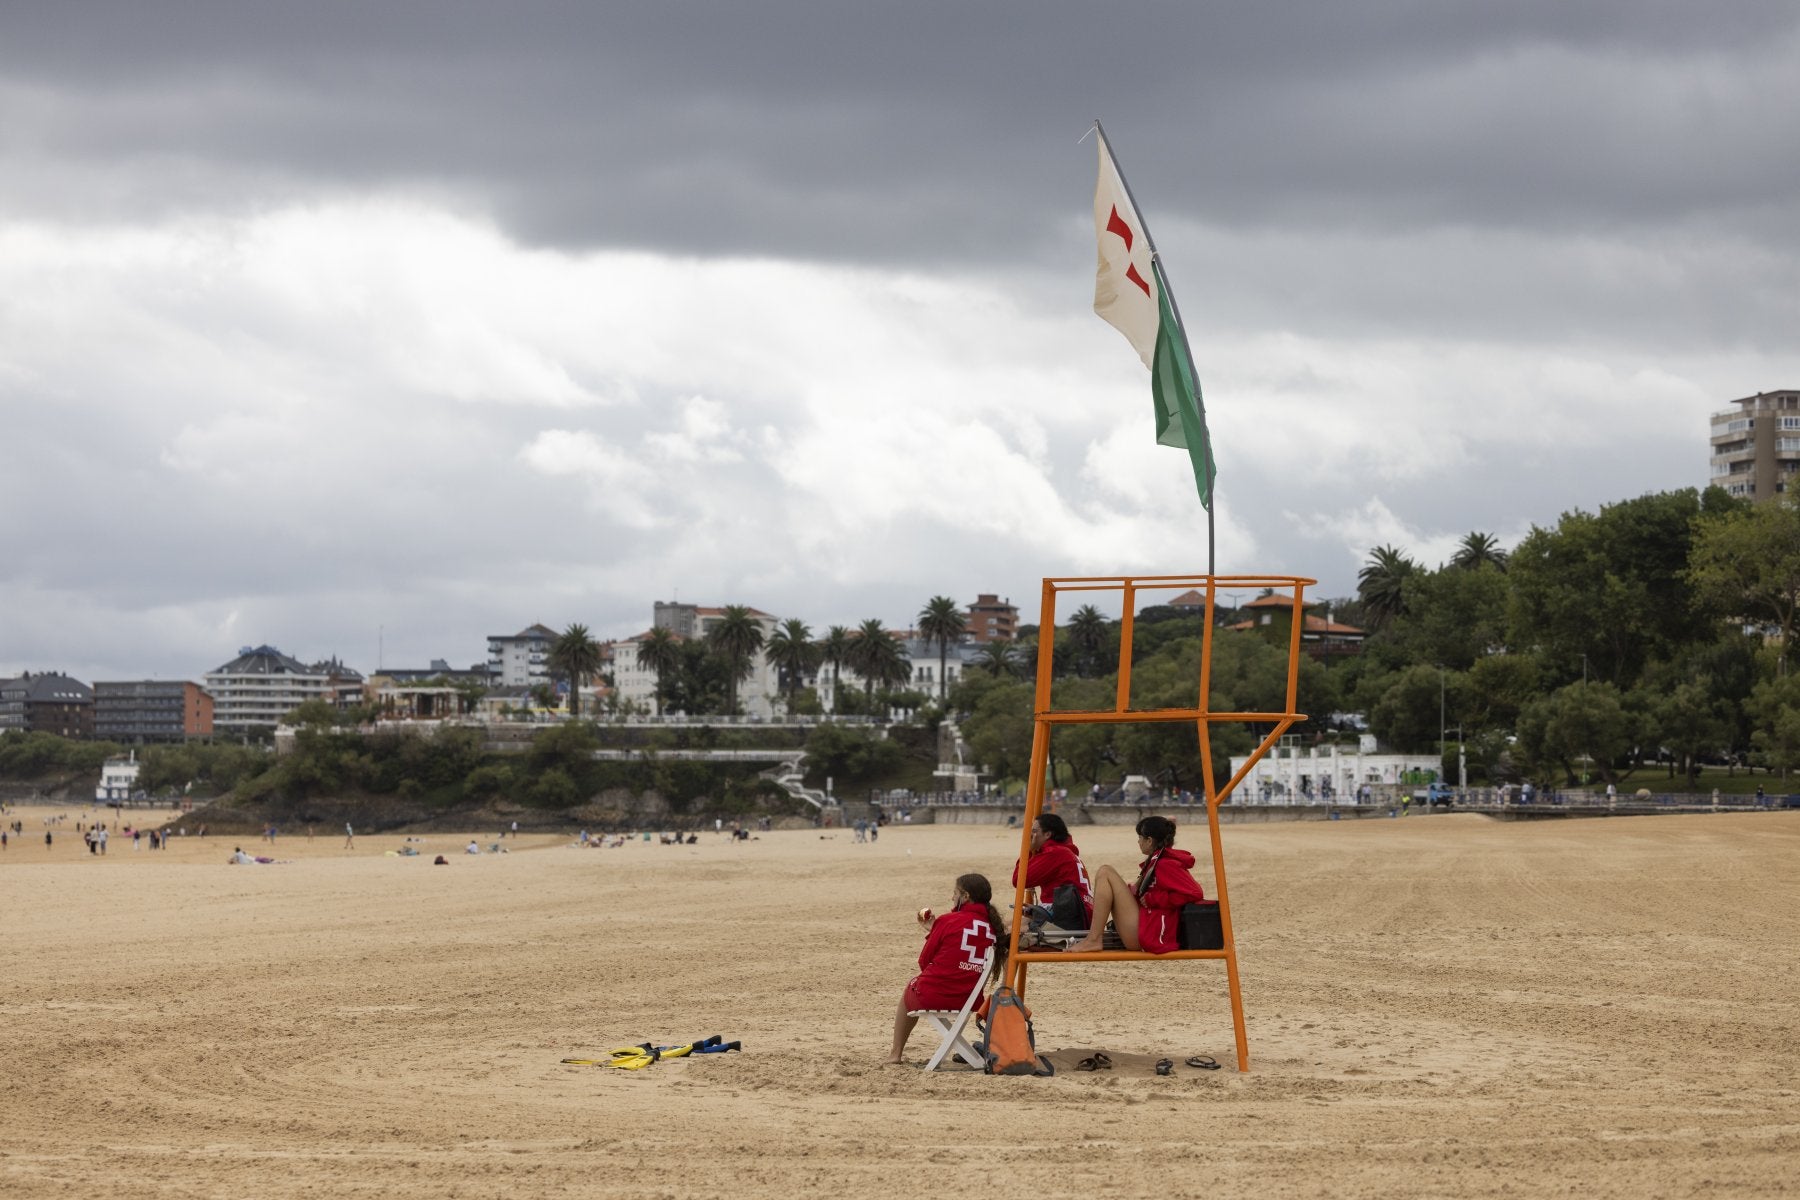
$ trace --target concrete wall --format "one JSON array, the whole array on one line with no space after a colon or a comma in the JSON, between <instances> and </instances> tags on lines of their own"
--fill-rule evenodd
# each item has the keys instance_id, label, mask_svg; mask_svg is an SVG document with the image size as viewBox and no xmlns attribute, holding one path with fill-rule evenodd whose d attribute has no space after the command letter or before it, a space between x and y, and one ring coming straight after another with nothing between
<instances>
[{"instance_id":1,"label":"concrete wall","mask_svg":"<svg viewBox=\"0 0 1800 1200\"><path fill-rule=\"evenodd\" d=\"M1387 807L1264 805L1226 804L1219 809L1221 824L1328 820L1335 811L1340 819L1387 819L1398 810ZM1205 806L1139 807L1124 805L1081 808L1067 804L1057 811L1072 828L1084 825L1133 826L1145 815L1171 816L1182 829L1206 824ZM1023 804L922 806L912 809L912 823L1006 825L1009 819L1023 819Z\"/></svg>"}]
</instances>

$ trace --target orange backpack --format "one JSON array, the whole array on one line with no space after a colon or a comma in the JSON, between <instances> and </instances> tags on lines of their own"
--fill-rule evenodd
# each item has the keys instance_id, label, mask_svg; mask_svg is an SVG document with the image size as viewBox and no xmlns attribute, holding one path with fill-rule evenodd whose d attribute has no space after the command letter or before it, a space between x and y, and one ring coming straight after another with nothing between
<instances>
[{"instance_id":1,"label":"orange backpack","mask_svg":"<svg viewBox=\"0 0 1800 1200\"><path fill-rule=\"evenodd\" d=\"M1034 1030L1027 1010L1014 990L1003 985L995 991L989 1000L984 1032L978 1050L985 1061L984 1072L990 1074L1050 1076L1054 1074L1054 1067L1048 1060L1035 1052Z\"/></svg>"}]
</instances>

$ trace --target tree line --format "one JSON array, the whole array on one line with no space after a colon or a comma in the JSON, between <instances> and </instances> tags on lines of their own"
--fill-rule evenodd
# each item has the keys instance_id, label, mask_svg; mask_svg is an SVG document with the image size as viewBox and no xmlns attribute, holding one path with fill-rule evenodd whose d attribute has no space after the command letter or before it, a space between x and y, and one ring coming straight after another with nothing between
<instances>
[{"instance_id":1,"label":"tree line","mask_svg":"<svg viewBox=\"0 0 1800 1200\"><path fill-rule=\"evenodd\" d=\"M891 706L920 707L929 697L903 690L912 680L912 666L895 632L873 617L854 628L834 624L818 637L804 620L789 617L767 634L751 607L728 604L700 639L686 639L659 625L634 644L635 665L654 674L653 713L676 712L691 716L734 715L742 711L738 690L761 658L776 670L782 697L790 714L822 712L816 693L805 684L824 667L831 671L834 714L877 712ZM615 681L603 672L603 651L585 625L572 623L553 643L546 660L553 676L569 682L571 716L580 716L580 686L596 679L613 686ZM950 597L934 596L918 614L918 635L939 648L938 701L944 700L944 670L951 647L962 641L967 623L961 607ZM861 702L838 687L843 669L851 670L863 683Z\"/></svg>"},{"instance_id":2,"label":"tree line","mask_svg":"<svg viewBox=\"0 0 1800 1200\"><path fill-rule=\"evenodd\" d=\"M1508 553L1486 534L1470 534L1451 563L1430 570L1389 545L1372 550L1353 600L1335 606L1340 618L1372 629L1360 655L1333 673L1340 702L1366 715L1371 732L1401 752L1432 752L1446 727L1468 747L1470 774L1479 781L1620 782L1654 764L1694 785L1703 764L1785 771L1800 764L1800 681L1788 672L1785 651L1800 615L1800 510L1786 495L1755 505L1712 488L1656 492L1587 511L1566 512L1552 528L1535 527Z\"/></svg>"}]
</instances>

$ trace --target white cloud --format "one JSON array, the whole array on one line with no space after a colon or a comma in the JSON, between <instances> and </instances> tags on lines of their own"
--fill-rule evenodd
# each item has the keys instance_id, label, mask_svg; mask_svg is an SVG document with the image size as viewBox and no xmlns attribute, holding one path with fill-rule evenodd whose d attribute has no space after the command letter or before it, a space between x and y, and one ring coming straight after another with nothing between
<instances>
[{"instance_id":1,"label":"white cloud","mask_svg":"<svg viewBox=\"0 0 1800 1200\"><path fill-rule=\"evenodd\" d=\"M771 260L674 258L638 252L559 253L516 246L487 224L417 200L292 206L232 221L101 230L0 223L0 294L31 299L0 306L0 394L13 461L0 484L0 583L6 599L0 671L38 666L54 646L113 675L174 657L197 675L248 641L274 641L299 654L365 656L383 627L390 660L480 657L485 635L539 620L634 633L658 596L741 600L820 625L872 614L903 625L929 593L1032 595L1042 574L1201 571L1207 542L1185 454L1153 444L1147 376L1122 339L1086 312L1085 262L1064 278L932 275ZM1567 507L1700 481L1713 376L1771 369L1759 357L1669 359L1485 341L1327 335L1274 324L1239 334L1195 329L1219 465L1218 568L1317 575L1327 595L1347 592L1370 546L1392 542L1435 564L1472 528L1510 539Z\"/></svg>"}]
</instances>

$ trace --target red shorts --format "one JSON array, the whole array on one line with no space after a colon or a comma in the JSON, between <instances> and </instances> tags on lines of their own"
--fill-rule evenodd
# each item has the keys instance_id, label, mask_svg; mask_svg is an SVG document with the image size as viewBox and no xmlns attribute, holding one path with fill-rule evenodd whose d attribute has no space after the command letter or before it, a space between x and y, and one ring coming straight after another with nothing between
<instances>
[{"instance_id":1,"label":"red shorts","mask_svg":"<svg viewBox=\"0 0 1800 1200\"><path fill-rule=\"evenodd\" d=\"M959 1010L965 1004L974 985L974 975L970 974L970 982L960 995L951 1000L941 988L926 987L923 991L920 986L920 979L917 975L908 983L903 991L903 999L908 1011L934 1010L938 1011Z\"/></svg>"}]
</instances>

